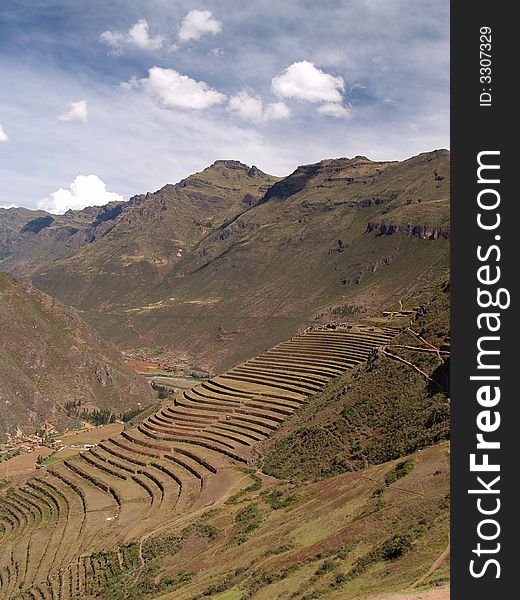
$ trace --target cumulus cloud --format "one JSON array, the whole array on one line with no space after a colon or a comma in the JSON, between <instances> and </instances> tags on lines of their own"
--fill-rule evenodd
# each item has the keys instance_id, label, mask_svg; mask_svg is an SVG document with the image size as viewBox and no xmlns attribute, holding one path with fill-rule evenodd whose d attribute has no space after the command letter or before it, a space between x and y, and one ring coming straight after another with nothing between
<instances>
[{"instance_id":1,"label":"cumulus cloud","mask_svg":"<svg viewBox=\"0 0 520 600\"><path fill-rule=\"evenodd\" d=\"M228 110L236 115L243 120L257 123L286 118L290 116L290 109L282 102L269 103L265 108L261 97L250 95L248 91L242 90L230 99L228 105Z\"/></svg>"},{"instance_id":2,"label":"cumulus cloud","mask_svg":"<svg viewBox=\"0 0 520 600\"><path fill-rule=\"evenodd\" d=\"M293 99L315 103L327 102L328 103L341 103L345 85L342 77L329 74L316 67L312 62L306 61L300 61L292 64L285 70L283 74L272 79L271 87L275 94L282 98L289 99Z\"/></svg>"},{"instance_id":3,"label":"cumulus cloud","mask_svg":"<svg viewBox=\"0 0 520 600\"><path fill-rule=\"evenodd\" d=\"M60 114L56 117L59 121L66 122L74 122L87 123L88 119L88 106L86 100L80 100L82 101L70 102L69 104L70 110Z\"/></svg>"},{"instance_id":4,"label":"cumulus cloud","mask_svg":"<svg viewBox=\"0 0 520 600\"><path fill-rule=\"evenodd\" d=\"M144 50L155 50L161 48L165 41L163 37L159 35L152 37L149 33L149 27L148 22L144 19L140 19L125 32L112 31L108 30L102 33L99 38L101 42L107 44L110 48L109 54L116 55L122 54L125 46L135 46Z\"/></svg>"},{"instance_id":5,"label":"cumulus cloud","mask_svg":"<svg viewBox=\"0 0 520 600\"><path fill-rule=\"evenodd\" d=\"M7 205L3 204L0 204L0 209L4 209L7 210L13 208L18 208L18 205L12 204Z\"/></svg>"},{"instance_id":6,"label":"cumulus cloud","mask_svg":"<svg viewBox=\"0 0 520 600\"><path fill-rule=\"evenodd\" d=\"M70 185L69 189L60 188L56 191L38 202L38 208L54 214L64 214L68 209L78 210L90 206L98 206L103 205L111 201L122 200L124 199L116 193L106 191L106 185L100 178L95 175L78 175Z\"/></svg>"},{"instance_id":7,"label":"cumulus cloud","mask_svg":"<svg viewBox=\"0 0 520 600\"><path fill-rule=\"evenodd\" d=\"M186 42L192 40L198 40L204 35L209 33L216 34L222 31L222 23L213 17L212 13L208 10L199 10L195 9L188 12L182 19L178 37L181 42Z\"/></svg>"},{"instance_id":8,"label":"cumulus cloud","mask_svg":"<svg viewBox=\"0 0 520 600\"><path fill-rule=\"evenodd\" d=\"M9 137L5 131L4 130L2 125L0 123L0 143L4 143L8 141L9 141Z\"/></svg>"},{"instance_id":9,"label":"cumulus cloud","mask_svg":"<svg viewBox=\"0 0 520 600\"><path fill-rule=\"evenodd\" d=\"M282 102L275 102L267 105L267 106L264 112L264 120L272 120L288 118L291 113L290 109Z\"/></svg>"},{"instance_id":10,"label":"cumulus cloud","mask_svg":"<svg viewBox=\"0 0 520 600\"><path fill-rule=\"evenodd\" d=\"M324 115L339 118L347 118L351 116L352 112L350 108L346 107L339 103L325 103L317 108L317 112Z\"/></svg>"},{"instance_id":11,"label":"cumulus cloud","mask_svg":"<svg viewBox=\"0 0 520 600\"><path fill-rule=\"evenodd\" d=\"M208 108L214 105L222 103L227 99L226 95L212 88L206 83L202 81L197 81L172 69L153 67L148 70L149 75L145 78L133 78L122 86L128 88L142 88L160 107L172 110L199 110Z\"/></svg>"}]
</instances>

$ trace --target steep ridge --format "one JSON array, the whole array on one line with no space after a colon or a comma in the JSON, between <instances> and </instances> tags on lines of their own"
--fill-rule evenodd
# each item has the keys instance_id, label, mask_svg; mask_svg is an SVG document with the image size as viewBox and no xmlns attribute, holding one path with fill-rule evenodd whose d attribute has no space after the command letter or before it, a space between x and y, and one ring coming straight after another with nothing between
<instances>
[{"instance_id":1,"label":"steep ridge","mask_svg":"<svg viewBox=\"0 0 520 600\"><path fill-rule=\"evenodd\" d=\"M131 590L133 573L146 572L148 539L172 528L183 528L192 519L192 525L181 534L187 539L196 534L211 539L213 529L193 522L209 506L217 507L232 499L232 493L242 494L250 477L242 468L254 460L256 447L329 382L346 370L367 360L374 348L389 342L396 333L394 329L351 325L341 330L312 330L277 345L267 352L176 396L141 424L101 443L95 448L43 470L40 475L10 489L0 497L0 596L7 599L43 598L55 600L95 597L96 591L116 580L119 594L125 593L122 585Z\"/></svg>"},{"instance_id":2,"label":"steep ridge","mask_svg":"<svg viewBox=\"0 0 520 600\"><path fill-rule=\"evenodd\" d=\"M0 211L0 261L2 261L12 253L12 249L25 226L31 221L37 221L42 218L50 216L44 211L34 211L24 208L14 208L6 209L2 208Z\"/></svg>"},{"instance_id":3,"label":"steep ridge","mask_svg":"<svg viewBox=\"0 0 520 600\"><path fill-rule=\"evenodd\" d=\"M441 149L400 162L375 162L363 157L332 159L299 168L281 181L234 161L219 161L201 173L154 193L133 198L117 217L108 233L65 257L33 268L34 285L84 311L85 318L122 349L171 364L186 364L218 372L243 361L320 320L327 321L337 314L350 318L376 311L448 272L449 257L449 152ZM8 268L19 269L16 260Z\"/></svg>"},{"instance_id":4,"label":"steep ridge","mask_svg":"<svg viewBox=\"0 0 520 600\"><path fill-rule=\"evenodd\" d=\"M122 356L113 346L102 341L98 333L82 321L76 311L65 306L41 292L29 283L4 272L0 272L0 441L17 434L31 434L45 424L62 427L71 421L64 408L67 402L80 400L85 408L107 409L119 413L154 402L154 395L146 381L125 365Z\"/></svg>"},{"instance_id":5,"label":"steep ridge","mask_svg":"<svg viewBox=\"0 0 520 600\"><path fill-rule=\"evenodd\" d=\"M40 229L36 225L37 218L22 223L16 243L12 245L11 253L0 265L4 268L23 275L42 274L44 265L50 266L42 289L82 308L89 305L120 303L122 294L128 302L134 295L146 295L150 287L160 282L164 273L177 263L185 250L214 228L218 227L257 201L277 178L265 174L255 167L249 167L237 161L222 160L174 185L167 185L156 192L135 196L125 203L112 203L103 207L90 207L80 211L68 211L63 215L50 215L40 212L50 223ZM0 210L0 223L23 209ZM74 276L74 281L61 282L58 273L64 269L69 278ZM87 290L90 298L86 303L84 295Z\"/></svg>"}]
</instances>

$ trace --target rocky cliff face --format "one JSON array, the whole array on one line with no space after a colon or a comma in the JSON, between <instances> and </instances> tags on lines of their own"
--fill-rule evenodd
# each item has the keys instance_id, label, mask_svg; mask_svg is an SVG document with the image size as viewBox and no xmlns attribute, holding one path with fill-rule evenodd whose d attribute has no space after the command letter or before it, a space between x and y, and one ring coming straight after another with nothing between
<instances>
[{"instance_id":1,"label":"rocky cliff face","mask_svg":"<svg viewBox=\"0 0 520 600\"><path fill-rule=\"evenodd\" d=\"M85 409L108 409L116 414L152 403L155 397L147 382L124 364L121 354L111 345L103 341L97 331L86 325L75 311L44 294L25 281L17 279L4 272L0 272L0 441L21 434L30 434L46 423L60 429L71 421L64 408L67 402L80 400Z\"/></svg>"},{"instance_id":2,"label":"rocky cliff face","mask_svg":"<svg viewBox=\"0 0 520 600\"><path fill-rule=\"evenodd\" d=\"M400 234L409 237L417 237L421 239L428 239L435 240L440 238L449 239L449 226L437 226L413 224L385 223L370 221L367 226L367 232L376 231L383 235L387 235Z\"/></svg>"}]
</instances>

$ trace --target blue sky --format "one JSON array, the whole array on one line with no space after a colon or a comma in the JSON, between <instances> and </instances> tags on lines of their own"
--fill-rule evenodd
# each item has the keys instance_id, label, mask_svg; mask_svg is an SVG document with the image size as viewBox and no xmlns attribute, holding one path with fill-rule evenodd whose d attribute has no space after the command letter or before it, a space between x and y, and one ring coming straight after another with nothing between
<instances>
[{"instance_id":1,"label":"blue sky","mask_svg":"<svg viewBox=\"0 0 520 600\"><path fill-rule=\"evenodd\" d=\"M333 157L365 155L373 159L402 159L423 151L449 146L449 2L424 0L254 0L208 0L203 2L176 0L1 0L0 11L0 206L44 207L55 212L157 189L223 158L237 159L279 176L287 174L299 165Z\"/></svg>"}]
</instances>

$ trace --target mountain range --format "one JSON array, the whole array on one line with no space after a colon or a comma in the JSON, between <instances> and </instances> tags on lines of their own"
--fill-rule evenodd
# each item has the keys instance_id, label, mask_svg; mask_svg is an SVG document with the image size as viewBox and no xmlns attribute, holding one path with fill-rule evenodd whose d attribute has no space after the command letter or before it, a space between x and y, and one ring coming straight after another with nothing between
<instances>
[{"instance_id":1,"label":"mountain range","mask_svg":"<svg viewBox=\"0 0 520 600\"><path fill-rule=\"evenodd\" d=\"M274 177L234 160L222 160L174 185L168 184L156 192L134 196L130 200L56 215L23 209L0 210L0 268L31 279L36 287L79 310L87 321L121 349L152 360L220 372L317 322L366 315L397 302L416 288L447 274L449 263L449 151L439 149L403 161L377 162L363 157L332 159L299 167L286 178Z\"/></svg>"},{"instance_id":2,"label":"mountain range","mask_svg":"<svg viewBox=\"0 0 520 600\"><path fill-rule=\"evenodd\" d=\"M449 597L449 422L450 416L449 151L437 149L403 161L376 162L362 156L326 160L300 167L283 179L237 161L225 160L155 192L59 215L22 208L0 209L0 444L9 452L43 440L24 437L44 428L50 454L31 470L0 479L0 597L95 600L199 600L210 597L232 600L284 598L345 600L402 598ZM210 372L189 389L162 389L161 403L145 378L128 367L154 361L162 383L174 366ZM94 421L100 410L111 418L126 413L117 433L96 429L100 442L62 453L66 431Z\"/></svg>"}]
</instances>

